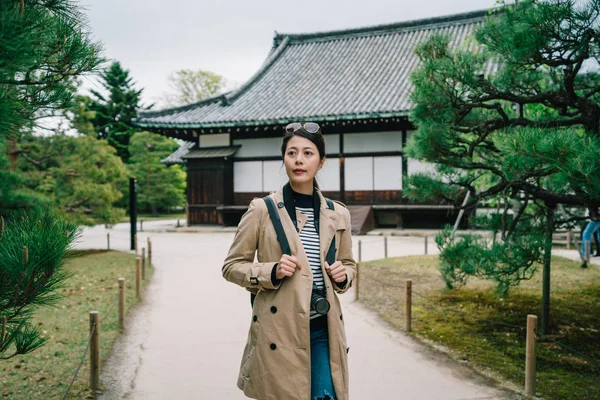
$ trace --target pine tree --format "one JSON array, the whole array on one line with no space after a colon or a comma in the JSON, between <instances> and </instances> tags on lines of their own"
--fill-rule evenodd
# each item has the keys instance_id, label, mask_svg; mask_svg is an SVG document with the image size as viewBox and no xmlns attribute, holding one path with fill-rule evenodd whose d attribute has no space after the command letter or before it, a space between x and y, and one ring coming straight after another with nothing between
<instances>
[{"instance_id":1,"label":"pine tree","mask_svg":"<svg viewBox=\"0 0 600 400\"><path fill-rule=\"evenodd\" d=\"M100 74L102 86L106 89L107 96L95 90L91 91L94 96L90 109L95 112L93 122L99 139L106 139L117 151L117 155L127 164L130 156L128 149L130 138L140 129L133 126L131 122L141 107L141 96L143 89L138 90L134 89L134 83L127 70L122 68L120 63L115 61Z\"/></svg>"},{"instance_id":2,"label":"pine tree","mask_svg":"<svg viewBox=\"0 0 600 400\"><path fill-rule=\"evenodd\" d=\"M6 221L0 217L0 359L8 359L17 355L31 352L43 345L48 338L43 336L41 330L28 323L37 306L50 306L58 299L57 290L68 276L63 267L68 255L67 251L78 236L80 232L77 226L60 218L49 211L26 212L22 210L12 213Z\"/></svg>"},{"instance_id":3,"label":"pine tree","mask_svg":"<svg viewBox=\"0 0 600 400\"><path fill-rule=\"evenodd\" d=\"M68 0L23 0L19 1L0 1L0 205L0 215L4 210L30 206L39 202L41 198L21 186L17 164L20 153L19 143L21 132L33 129L41 116L49 115L70 105L75 88L74 79L83 73L95 70L102 61L100 57L101 46L91 40L85 26L86 20L76 5Z\"/></svg>"},{"instance_id":4,"label":"pine tree","mask_svg":"<svg viewBox=\"0 0 600 400\"><path fill-rule=\"evenodd\" d=\"M34 204L48 205L47 199L34 193L23 185L23 174L16 168L23 151L20 147L21 136L35 127L39 118L69 107L75 90L74 80L78 75L95 70L102 62L100 56L101 46L91 40L84 17L76 3L69 0L32 0L1 1L0 6L0 360L33 351L44 343L39 330L27 323L36 307L51 304L56 298L56 289L67 276L63 268L66 251L77 235L78 229L75 224L63 221L50 210L36 211ZM5 225L2 216L9 217Z\"/></svg>"},{"instance_id":5,"label":"pine tree","mask_svg":"<svg viewBox=\"0 0 600 400\"><path fill-rule=\"evenodd\" d=\"M448 231L438 237L441 254L443 275L449 287L463 283L470 275L496 279L500 293L507 295L509 287L533 276L535 262L544 260L541 333L549 332L550 268L553 230L557 227L568 226L583 219L584 208L593 218L598 217L600 198L600 76L597 69L586 65L598 65L600 50L598 20L600 13L600 1L579 2L566 0L537 1L519 0L492 13L476 34L475 41L462 48L452 48L448 37L434 36L416 50L423 65L413 74L415 107L411 117L418 128L406 148L408 156L441 165L439 177L413 176L408 192L414 199L435 196L453 201L459 208L467 191L471 196L464 208L473 209L478 206L496 206L497 212L474 223L491 231L494 239L490 242L473 236L458 238Z\"/></svg>"}]
</instances>

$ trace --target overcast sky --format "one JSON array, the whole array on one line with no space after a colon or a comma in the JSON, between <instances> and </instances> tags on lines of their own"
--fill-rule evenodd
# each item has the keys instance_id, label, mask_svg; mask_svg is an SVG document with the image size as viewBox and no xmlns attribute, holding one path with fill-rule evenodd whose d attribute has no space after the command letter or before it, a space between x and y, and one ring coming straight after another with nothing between
<instances>
[{"instance_id":1,"label":"overcast sky","mask_svg":"<svg viewBox=\"0 0 600 400\"><path fill-rule=\"evenodd\" d=\"M144 88L143 100L147 103L157 101L168 88L167 79L169 73L182 69L203 69L223 75L234 87L244 83L260 66L269 52L275 32L284 33L301 33L353 28L453 14L489 8L495 6L496 0L307 0L300 1L266 0L217 0L209 1L179 0L81 0L80 4L85 7L93 37L104 43L106 57L120 61L123 67L129 70L139 88ZM87 79L84 86L94 85L93 80Z\"/></svg>"}]
</instances>

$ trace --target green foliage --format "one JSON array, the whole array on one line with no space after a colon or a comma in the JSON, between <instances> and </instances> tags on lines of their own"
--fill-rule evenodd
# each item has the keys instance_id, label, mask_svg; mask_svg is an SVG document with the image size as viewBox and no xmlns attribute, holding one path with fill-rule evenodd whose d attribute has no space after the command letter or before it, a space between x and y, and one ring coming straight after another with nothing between
<instances>
[{"instance_id":1,"label":"green foliage","mask_svg":"<svg viewBox=\"0 0 600 400\"><path fill-rule=\"evenodd\" d=\"M164 98L167 105L172 106L179 106L193 103L213 96L223 91L227 83L226 79L222 76L208 71L183 69L169 75L168 80L171 89L171 93L165 94Z\"/></svg>"},{"instance_id":2,"label":"green foliage","mask_svg":"<svg viewBox=\"0 0 600 400\"><path fill-rule=\"evenodd\" d=\"M143 89L135 90L133 80L129 75L129 71L122 68L119 62L115 61L105 70L100 75L101 83L108 95L105 95L96 90L91 91L95 98L90 105L90 110L94 112L93 123L99 139L106 139L117 151L117 155L127 164L130 155L128 149L130 139L139 129L133 126L131 122L141 108L140 99Z\"/></svg>"},{"instance_id":3,"label":"green foliage","mask_svg":"<svg viewBox=\"0 0 600 400\"><path fill-rule=\"evenodd\" d=\"M137 186L138 206L141 211L151 211L154 216L161 210L167 210L171 208L185 205L185 193L186 173L177 165L168 167L160 162L178 148L178 144L174 140L148 132L139 132L132 137L130 147L132 175L136 177Z\"/></svg>"},{"instance_id":4,"label":"green foliage","mask_svg":"<svg viewBox=\"0 0 600 400\"><path fill-rule=\"evenodd\" d=\"M77 137L56 134L48 137L25 135L21 144L23 155L20 160L20 168L23 172L24 185L49 199L50 203L62 210L66 217L80 224L91 225L98 223L117 223L124 215L126 211L113 205L123 196L118 187L126 184L129 173L113 147L109 146L105 140L99 140L90 135Z\"/></svg>"},{"instance_id":5,"label":"green foliage","mask_svg":"<svg viewBox=\"0 0 600 400\"><path fill-rule=\"evenodd\" d=\"M411 178L407 192L414 198L440 198L458 205L467 190L471 196L465 208L496 207L498 215L485 221L481 227L500 237L497 242L475 237L454 238L448 231L439 238L443 274L448 286L459 284L470 274L497 281L500 293L505 294L509 287L529 277L532 263L539 260L542 243L538 232L546 232L548 242L552 229L546 229L543 222L546 216L557 215L557 220L548 217L552 227L571 226L582 217L584 206L594 218L600 205L600 77L598 69L585 67L596 64L600 58L600 45L597 21L600 15L600 1L551 0L547 1L518 0L512 4L501 0L502 7L491 13L470 42L460 46L453 45L448 37L435 35L415 49L422 65L411 75L415 87L413 98L415 105L411 118L417 128L406 147L406 154L410 157L444 166L436 176ZM544 262L549 269L550 258L548 254Z\"/></svg>"},{"instance_id":6,"label":"green foliage","mask_svg":"<svg viewBox=\"0 0 600 400\"><path fill-rule=\"evenodd\" d=\"M6 334L0 338L0 359L7 359L19 354L26 354L44 345L45 339L41 337L40 330L32 326L29 321L37 306L49 306L55 303L59 297L56 291L68 277L63 268L67 255L67 250L80 234L80 230L76 224L65 221L53 212L34 209L27 211L19 211L9 214L5 224L4 219L0 225L4 228L0 235L0 318L6 317ZM27 246L28 252L23 251Z\"/></svg>"},{"instance_id":7,"label":"green foliage","mask_svg":"<svg viewBox=\"0 0 600 400\"><path fill-rule=\"evenodd\" d=\"M469 277L475 277L492 280L497 283L497 293L502 297L507 297L510 287L518 285L522 280L529 280L536 271L534 263L541 262L544 239L543 233L538 230L531 230L510 236L506 241L490 240L476 234L454 235L450 226L436 235L436 242L441 249L439 269L448 288L462 287L467 281Z\"/></svg>"},{"instance_id":8,"label":"green foliage","mask_svg":"<svg viewBox=\"0 0 600 400\"><path fill-rule=\"evenodd\" d=\"M95 136L97 135L93 122L96 114L91 108L93 103L92 99L88 96L76 95L74 101L74 103L70 109L66 111L66 116L75 130L81 134Z\"/></svg>"},{"instance_id":9,"label":"green foliage","mask_svg":"<svg viewBox=\"0 0 600 400\"><path fill-rule=\"evenodd\" d=\"M36 117L41 112L47 114L53 110L65 108L70 103L74 89L73 78L87 72L95 70L102 61L99 57L101 46L91 40L84 17L76 4L68 0L23 0L21 1L0 1L0 8L0 82L0 137L14 134L21 128L34 126Z\"/></svg>"}]
</instances>

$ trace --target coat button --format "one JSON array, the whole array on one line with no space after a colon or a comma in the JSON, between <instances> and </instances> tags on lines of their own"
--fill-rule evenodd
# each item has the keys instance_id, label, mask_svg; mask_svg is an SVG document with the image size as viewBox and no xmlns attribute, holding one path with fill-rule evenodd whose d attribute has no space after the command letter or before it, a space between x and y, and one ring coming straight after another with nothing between
<instances>
[{"instance_id":1,"label":"coat button","mask_svg":"<svg viewBox=\"0 0 600 400\"><path fill-rule=\"evenodd\" d=\"M340 320L343 320L343 316L344 315L340 314Z\"/></svg>"},{"instance_id":2,"label":"coat button","mask_svg":"<svg viewBox=\"0 0 600 400\"><path fill-rule=\"evenodd\" d=\"M257 315L254 315L253 317L253 321L256 322L258 318L257 319Z\"/></svg>"},{"instance_id":3,"label":"coat button","mask_svg":"<svg viewBox=\"0 0 600 400\"><path fill-rule=\"evenodd\" d=\"M275 343L271 343L270 346L271 350L275 350L277 347Z\"/></svg>"},{"instance_id":4,"label":"coat button","mask_svg":"<svg viewBox=\"0 0 600 400\"><path fill-rule=\"evenodd\" d=\"M280 208L283 208L284 207L284 203L282 202L280 202L276 205Z\"/></svg>"},{"instance_id":5,"label":"coat button","mask_svg":"<svg viewBox=\"0 0 600 400\"><path fill-rule=\"evenodd\" d=\"M270 308L270 310L274 315L277 311L277 307L273 306Z\"/></svg>"}]
</instances>

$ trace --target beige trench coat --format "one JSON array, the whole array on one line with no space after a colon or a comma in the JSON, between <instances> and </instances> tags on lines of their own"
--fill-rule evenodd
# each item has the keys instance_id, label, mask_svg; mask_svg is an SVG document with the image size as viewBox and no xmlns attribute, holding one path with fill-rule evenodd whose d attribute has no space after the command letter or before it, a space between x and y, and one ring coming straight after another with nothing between
<instances>
[{"instance_id":1,"label":"beige trench coat","mask_svg":"<svg viewBox=\"0 0 600 400\"><path fill-rule=\"evenodd\" d=\"M293 276L284 278L278 286L273 286L270 272L283 255L264 200L257 198L251 202L248 210L241 219L235 238L222 268L222 272L225 279L257 293L252 313L248 338L243 354L237 385L248 397L263 400L309 400L311 388L310 361L310 339L309 316L313 277L309 263L298 234L285 208L277 208L293 255L297 257L302 266ZM336 241L336 260L341 261L346 268L348 282L343 289L338 287L323 268L327 297L331 307L327 315L329 334L330 366L337 400L349 400L348 383L347 346L341 305L336 293L343 293L351 286L356 273L356 265L352 253L350 212L340 203L335 203L334 211L328 208L321 193L320 226L321 266L325 264L327 251L334 236ZM296 210L298 228L301 232L307 218ZM271 194L276 205L283 202L283 194L281 190ZM256 251L258 262L254 263Z\"/></svg>"}]
</instances>

